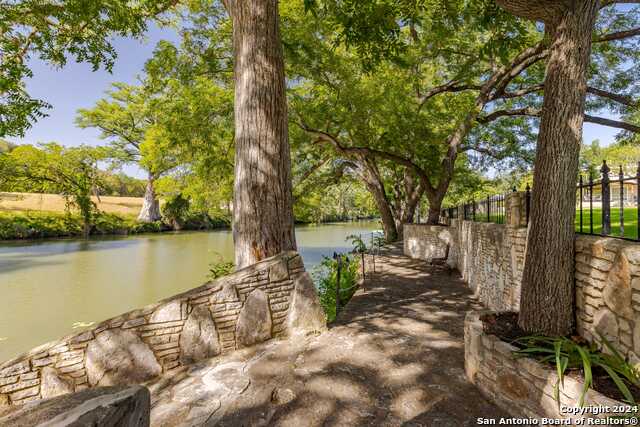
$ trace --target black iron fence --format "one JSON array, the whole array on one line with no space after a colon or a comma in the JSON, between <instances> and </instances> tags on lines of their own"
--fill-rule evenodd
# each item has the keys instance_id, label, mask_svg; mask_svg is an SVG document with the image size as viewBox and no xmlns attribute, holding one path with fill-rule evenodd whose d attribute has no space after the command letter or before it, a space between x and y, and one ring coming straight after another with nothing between
<instances>
[{"instance_id":1,"label":"black iron fence","mask_svg":"<svg viewBox=\"0 0 640 427\"><path fill-rule=\"evenodd\" d=\"M620 166L617 171L611 171L605 160L602 165L598 179L594 179L594 173L589 173L584 177L582 173L579 177L576 208L576 232L583 234L603 235L633 240L640 241L640 212L638 205L640 198L640 162L633 173Z\"/></svg>"},{"instance_id":2,"label":"black iron fence","mask_svg":"<svg viewBox=\"0 0 640 427\"><path fill-rule=\"evenodd\" d=\"M442 210L441 216L447 220L452 219L457 219L461 215L462 219L479 222L488 222L502 224L505 222L506 212L506 194L498 194L500 195L489 196L480 200L474 200L458 207L454 207Z\"/></svg>"},{"instance_id":3,"label":"black iron fence","mask_svg":"<svg viewBox=\"0 0 640 427\"><path fill-rule=\"evenodd\" d=\"M611 171L605 160L596 178L593 172L585 174L581 173L578 180L576 195L576 207L575 228L577 233L584 234L609 236L636 241L640 241L640 161L634 171L620 166L617 171ZM479 201L473 201L467 204L442 210L441 215L445 221L456 218L462 215L465 220L500 223L504 223L506 214L506 193L489 197ZM524 196L524 209L527 223L529 222L531 201L531 191L528 184Z\"/></svg>"}]
</instances>

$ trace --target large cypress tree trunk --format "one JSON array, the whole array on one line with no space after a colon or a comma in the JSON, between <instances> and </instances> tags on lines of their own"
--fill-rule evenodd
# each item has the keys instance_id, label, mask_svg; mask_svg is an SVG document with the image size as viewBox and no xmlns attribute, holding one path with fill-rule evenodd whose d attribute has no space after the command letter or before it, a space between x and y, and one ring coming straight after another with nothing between
<instances>
[{"instance_id":1,"label":"large cypress tree trunk","mask_svg":"<svg viewBox=\"0 0 640 427\"><path fill-rule=\"evenodd\" d=\"M155 191L155 177L150 173L148 178L143 201L143 205L137 219L141 222L153 222L161 219L161 214L158 200Z\"/></svg>"},{"instance_id":2,"label":"large cypress tree trunk","mask_svg":"<svg viewBox=\"0 0 640 427\"><path fill-rule=\"evenodd\" d=\"M599 0L584 0L565 3L571 5L551 23L546 21L546 31L551 36L552 44L546 71L544 97L535 163L533 190L526 258L523 276L519 325L528 332L552 335L564 335L572 332L574 319L574 226L576 186L587 82L587 73L590 60L592 31L599 6Z\"/></svg>"},{"instance_id":3,"label":"large cypress tree trunk","mask_svg":"<svg viewBox=\"0 0 640 427\"><path fill-rule=\"evenodd\" d=\"M235 66L235 161L233 219L233 230L236 268L242 268L286 250L296 250L292 202L291 171L283 55L279 30L278 0L227 0L225 4L232 19Z\"/></svg>"}]
</instances>

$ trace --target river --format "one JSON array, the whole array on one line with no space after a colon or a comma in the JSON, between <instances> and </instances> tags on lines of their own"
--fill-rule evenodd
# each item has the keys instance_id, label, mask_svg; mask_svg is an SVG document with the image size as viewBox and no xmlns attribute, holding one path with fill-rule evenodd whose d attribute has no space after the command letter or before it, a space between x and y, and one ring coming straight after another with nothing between
<instances>
[{"instance_id":1,"label":"river","mask_svg":"<svg viewBox=\"0 0 640 427\"><path fill-rule=\"evenodd\" d=\"M152 234L127 237L108 237L79 240L75 239L0 243L0 363L34 347L120 314L152 303L203 284L206 280L209 263L218 259L233 260L233 246L231 232L227 230ZM365 221L296 227L298 247L309 270L321 261L323 255L330 256L335 251L349 251L352 245L344 239L351 234L369 235L380 227L378 223Z\"/></svg>"}]
</instances>

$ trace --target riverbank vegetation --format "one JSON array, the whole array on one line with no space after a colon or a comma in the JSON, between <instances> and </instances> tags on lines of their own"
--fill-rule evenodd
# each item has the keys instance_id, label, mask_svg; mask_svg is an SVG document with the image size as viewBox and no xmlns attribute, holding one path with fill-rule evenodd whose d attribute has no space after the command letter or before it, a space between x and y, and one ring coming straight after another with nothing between
<instances>
[{"instance_id":1,"label":"riverbank vegetation","mask_svg":"<svg viewBox=\"0 0 640 427\"><path fill-rule=\"evenodd\" d=\"M338 259L334 258L324 257L322 261L312 272L312 276L317 289L321 305L325 313L328 322L333 322L336 318L336 288L339 288L340 301L340 305L343 306L349 301L357 289L359 270L359 262L358 258L347 254L339 254L341 264L339 282L338 281Z\"/></svg>"},{"instance_id":2,"label":"riverbank vegetation","mask_svg":"<svg viewBox=\"0 0 640 427\"><path fill-rule=\"evenodd\" d=\"M93 216L91 226L87 233L82 215L72 213L36 212L6 212L0 211L0 240L30 239L64 237L85 237L89 235L124 235L172 231L176 230L173 224L162 220L151 222L140 222L135 217L104 213L98 213ZM206 217L191 217L184 222L179 230L204 230L229 227L228 222L219 221Z\"/></svg>"}]
</instances>

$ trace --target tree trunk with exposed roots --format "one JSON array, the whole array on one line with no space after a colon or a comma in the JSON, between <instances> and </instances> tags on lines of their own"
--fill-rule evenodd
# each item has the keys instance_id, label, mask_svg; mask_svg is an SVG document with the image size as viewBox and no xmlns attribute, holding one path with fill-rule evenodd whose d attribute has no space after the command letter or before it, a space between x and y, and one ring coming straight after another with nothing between
<instances>
[{"instance_id":1,"label":"tree trunk with exposed roots","mask_svg":"<svg viewBox=\"0 0 640 427\"><path fill-rule=\"evenodd\" d=\"M161 215L159 201L155 192L155 177L150 174L148 178L143 201L143 205L137 219L138 221L147 223L157 221L161 219Z\"/></svg>"}]
</instances>

